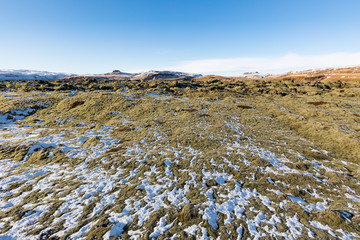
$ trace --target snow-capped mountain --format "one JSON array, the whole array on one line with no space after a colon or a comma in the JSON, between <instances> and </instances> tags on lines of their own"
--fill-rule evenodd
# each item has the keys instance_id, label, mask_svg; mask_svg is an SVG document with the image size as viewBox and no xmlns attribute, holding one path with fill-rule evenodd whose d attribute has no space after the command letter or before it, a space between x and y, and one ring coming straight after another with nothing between
<instances>
[{"instance_id":1,"label":"snow-capped mountain","mask_svg":"<svg viewBox=\"0 0 360 240\"><path fill-rule=\"evenodd\" d=\"M188 77L192 78L202 76L199 74L193 74L180 72L166 71L155 71L153 70L145 72L139 73L129 73L123 72L116 70L110 73L100 74L91 74L79 75L66 73L52 72L45 71L27 70L0 70L0 81L9 80L54 80L66 77L71 78L84 78L111 79L115 80L128 79L148 79L146 80L155 79L171 79L175 78Z\"/></svg>"},{"instance_id":2,"label":"snow-capped mountain","mask_svg":"<svg viewBox=\"0 0 360 240\"><path fill-rule=\"evenodd\" d=\"M182 77L199 77L203 75L199 74L194 74L182 72L166 71L159 71L151 70L149 71L136 74L135 73L135 77L143 77L151 75L163 75L164 77L168 76L169 77L177 77L175 78Z\"/></svg>"},{"instance_id":3,"label":"snow-capped mountain","mask_svg":"<svg viewBox=\"0 0 360 240\"><path fill-rule=\"evenodd\" d=\"M0 70L0 80L55 80L64 77L70 76L74 76L74 74L63 73L55 72L42 71L30 70Z\"/></svg>"},{"instance_id":4,"label":"snow-capped mountain","mask_svg":"<svg viewBox=\"0 0 360 240\"><path fill-rule=\"evenodd\" d=\"M144 72L138 73L131 73L123 72L119 70L115 70L111 72L103 74L90 74L70 76L66 76L64 79L70 80L81 79L89 79L106 80L104 79L111 80L151 80L168 79L189 78L193 78L203 76L200 74L194 74L181 72L167 71L160 71L152 70Z\"/></svg>"}]
</instances>

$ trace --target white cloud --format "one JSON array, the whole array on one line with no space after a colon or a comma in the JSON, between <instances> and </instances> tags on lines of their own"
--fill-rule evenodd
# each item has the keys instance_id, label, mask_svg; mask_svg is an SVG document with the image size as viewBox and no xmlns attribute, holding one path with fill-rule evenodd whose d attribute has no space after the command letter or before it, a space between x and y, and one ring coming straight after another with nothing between
<instances>
[{"instance_id":1,"label":"white cloud","mask_svg":"<svg viewBox=\"0 0 360 240\"><path fill-rule=\"evenodd\" d=\"M300 55L291 53L281 57L266 57L260 58L256 57L242 58L212 59L193 60L181 62L176 66L171 67L167 67L167 69L178 71L198 73L213 74L219 73L224 74L241 73L245 71L275 72L280 72L290 70L335 67L360 65L360 52L356 53L345 53L341 52L339 53L316 55Z\"/></svg>"}]
</instances>

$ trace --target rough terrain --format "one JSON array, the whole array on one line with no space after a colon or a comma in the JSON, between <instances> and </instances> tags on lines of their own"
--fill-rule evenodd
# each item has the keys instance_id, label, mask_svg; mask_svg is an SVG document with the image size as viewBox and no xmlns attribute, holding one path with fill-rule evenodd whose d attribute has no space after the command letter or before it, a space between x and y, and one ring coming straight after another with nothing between
<instances>
[{"instance_id":1,"label":"rough terrain","mask_svg":"<svg viewBox=\"0 0 360 240\"><path fill-rule=\"evenodd\" d=\"M54 81L2 81L0 85L0 239L185 239L360 239L360 81L326 81L327 78L263 80L241 81L213 76L183 80L133 80L61 79Z\"/></svg>"}]
</instances>

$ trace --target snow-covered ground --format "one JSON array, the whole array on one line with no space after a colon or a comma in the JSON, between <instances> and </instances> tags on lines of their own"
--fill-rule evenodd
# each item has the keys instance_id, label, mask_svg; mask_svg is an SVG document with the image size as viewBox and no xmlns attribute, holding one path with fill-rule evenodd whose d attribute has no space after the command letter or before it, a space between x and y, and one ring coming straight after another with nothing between
<instances>
[{"instance_id":1,"label":"snow-covered ground","mask_svg":"<svg viewBox=\"0 0 360 240\"><path fill-rule=\"evenodd\" d=\"M223 123L216 127L206 116L190 123L181 131L197 135L199 139L209 139L221 142L222 149L207 149L185 141L176 143L170 141L171 132L161 124L154 122L151 128L137 126L132 130L144 134L133 138L123 130L137 122L130 116L118 111L110 112L117 122L122 124L121 128L110 123L99 123L85 124L75 117L54 119L58 124L57 129L40 124L17 126L15 121L20 121L34 111L27 109L11 112L12 118L1 114L0 118L6 126L0 130L0 143L2 147L28 146L22 161L15 161L11 158L0 159L0 239L38 239L52 236L73 239L93 238L97 234L103 238L119 237L124 239L157 238L179 239L192 236L198 239L232 238L239 239L246 236L252 239L259 239L265 237L287 239L317 239L319 233L339 239L360 239L358 232L338 227L333 228L317 220L312 214L330 209L340 190L330 188L327 177L319 178L320 172L329 172L340 175L345 173L346 161L335 166L331 161L308 159L289 147L288 152L280 154L265 147L253 136L247 135L239 114L223 110L228 107L219 100L217 104L219 121ZM155 106L160 103L193 106L188 98L148 94L139 98L125 93L114 93L112 97L136 105L151 101ZM341 213L345 216L352 216L357 213L351 207L360 204L360 196L345 182L340 184L349 207ZM291 164L294 158L310 164L311 168L298 169ZM211 103L199 100L205 115ZM172 121L186 121L176 112L172 112ZM132 141L131 145L124 145L124 136ZM38 162L32 160L39 153ZM65 125L75 121L71 128ZM321 148L312 150L325 153Z\"/></svg>"}]
</instances>

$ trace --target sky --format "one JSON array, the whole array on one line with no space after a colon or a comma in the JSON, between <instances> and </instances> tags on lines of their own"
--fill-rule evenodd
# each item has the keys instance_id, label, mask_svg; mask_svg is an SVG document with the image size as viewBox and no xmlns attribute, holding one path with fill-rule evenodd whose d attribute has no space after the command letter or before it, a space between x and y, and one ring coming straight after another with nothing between
<instances>
[{"instance_id":1,"label":"sky","mask_svg":"<svg viewBox=\"0 0 360 240\"><path fill-rule=\"evenodd\" d=\"M354 0L250 0L86 0L0 0L0 69L26 69L73 73L105 73L116 69L127 72L138 72L150 70L168 70L207 74L239 75L247 71L258 71L264 73L275 73L293 70L342 66L360 65L360 0Z\"/></svg>"}]
</instances>

